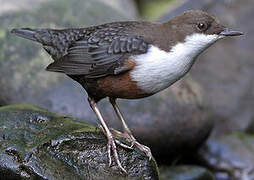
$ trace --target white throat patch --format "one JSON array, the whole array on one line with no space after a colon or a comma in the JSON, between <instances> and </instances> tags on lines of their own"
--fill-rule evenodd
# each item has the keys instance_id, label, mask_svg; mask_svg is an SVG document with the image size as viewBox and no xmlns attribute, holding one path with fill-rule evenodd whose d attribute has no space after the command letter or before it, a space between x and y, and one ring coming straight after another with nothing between
<instances>
[{"instance_id":1,"label":"white throat patch","mask_svg":"<svg viewBox=\"0 0 254 180\"><path fill-rule=\"evenodd\" d=\"M188 72L193 64L197 56L201 53L207 48L223 36L216 35L194 34L186 37L184 42L176 44L169 52L164 51L155 46L150 45L147 53L139 55L131 56L136 62L135 68L131 72L131 76L132 80L136 81L138 86L143 90L148 93L155 93L164 89L168 87L172 84L178 80Z\"/></svg>"}]
</instances>

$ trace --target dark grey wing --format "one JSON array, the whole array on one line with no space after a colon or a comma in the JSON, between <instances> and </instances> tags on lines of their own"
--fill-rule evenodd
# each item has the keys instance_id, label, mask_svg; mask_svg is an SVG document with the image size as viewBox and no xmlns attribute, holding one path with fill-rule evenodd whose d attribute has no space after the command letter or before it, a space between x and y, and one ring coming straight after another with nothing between
<instances>
[{"instance_id":1,"label":"dark grey wing","mask_svg":"<svg viewBox=\"0 0 254 180\"><path fill-rule=\"evenodd\" d=\"M117 35L107 36L100 38L97 36L92 36L87 39L77 41L67 50L67 54L58 60L54 62L47 67L47 70L51 71L60 72L70 75L84 75L88 78L96 78L105 76L110 75L115 75L130 70L124 66L125 61L130 55L146 53L148 48L148 42L147 44L142 36L131 35L125 34L127 35Z\"/></svg>"},{"instance_id":2,"label":"dark grey wing","mask_svg":"<svg viewBox=\"0 0 254 180\"><path fill-rule=\"evenodd\" d=\"M128 70L130 70L124 66L125 61L130 55L146 53L149 44L144 39L144 37L128 33L130 28L134 27L139 24L136 22L123 22L121 23L110 23L98 26L88 27L90 28L70 29L57 30L51 29L28 29L30 28L13 29L11 32L21 37L41 43L43 47L51 56L55 61L47 67L47 70L65 73L71 75L84 75L88 78L93 78L118 74Z\"/></svg>"}]
</instances>

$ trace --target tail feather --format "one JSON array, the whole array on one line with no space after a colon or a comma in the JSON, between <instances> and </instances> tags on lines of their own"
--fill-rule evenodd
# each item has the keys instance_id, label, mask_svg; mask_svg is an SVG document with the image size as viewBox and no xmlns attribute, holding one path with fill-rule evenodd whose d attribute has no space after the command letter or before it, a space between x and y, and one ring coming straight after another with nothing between
<instances>
[{"instance_id":1,"label":"tail feather","mask_svg":"<svg viewBox=\"0 0 254 180\"><path fill-rule=\"evenodd\" d=\"M25 28L21 28L19 29L12 29L11 32L12 33L20 37L31 40L37 42L38 42L43 45L43 48L51 55L54 60L57 60L61 58L67 54L67 51L70 45L82 37L83 37L83 31L85 30L73 29L66 29L62 30L50 29L35 29Z\"/></svg>"},{"instance_id":2,"label":"tail feather","mask_svg":"<svg viewBox=\"0 0 254 180\"><path fill-rule=\"evenodd\" d=\"M16 35L24 38L27 39L34 41L39 42L38 39L37 37L36 39L37 30L32 29L28 28L22 28L20 29L12 29L11 32L12 33Z\"/></svg>"}]
</instances>

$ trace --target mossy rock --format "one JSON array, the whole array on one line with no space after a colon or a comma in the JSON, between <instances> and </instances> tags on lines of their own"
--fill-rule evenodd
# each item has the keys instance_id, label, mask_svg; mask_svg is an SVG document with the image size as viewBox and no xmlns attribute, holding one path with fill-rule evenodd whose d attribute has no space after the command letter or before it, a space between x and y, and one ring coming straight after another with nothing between
<instances>
[{"instance_id":1,"label":"mossy rock","mask_svg":"<svg viewBox=\"0 0 254 180\"><path fill-rule=\"evenodd\" d=\"M94 180L101 179L158 179L157 167L154 160L149 161L145 154L137 150L126 150L119 147L118 150L121 162L128 173L127 175L119 170L115 163L109 168L106 148L107 141L104 135L95 127L66 115L56 114L32 105L11 105L9 106L4 106L0 108L0 179L90 179Z\"/></svg>"}]
</instances>

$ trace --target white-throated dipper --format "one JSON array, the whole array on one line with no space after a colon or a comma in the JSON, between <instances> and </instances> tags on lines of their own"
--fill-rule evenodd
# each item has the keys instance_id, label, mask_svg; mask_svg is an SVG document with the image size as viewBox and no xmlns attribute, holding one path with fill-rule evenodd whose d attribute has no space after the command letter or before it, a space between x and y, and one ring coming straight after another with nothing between
<instances>
[{"instance_id":1,"label":"white-throated dipper","mask_svg":"<svg viewBox=\"0 0 254 180\"><path fill-rule=\"evenodd\" d=\"M202 11L197 10L184 13L164 23L139 22L135 21L109 23L85 28L78 28L57 30L55 29L31 29L27 28L13 29L11 32L21 37L41 43L46 51L50 54L54 61L47 67L47 71L51 71L64 73L82 85L87 92L90 105L100 122L102 130L106 136L108 141L107 149L109 161L109 165L111 165L111 152L120 170L126 172L119 159L116 148L116 144L120 145L126 148L131 148L135 146L145 153L151 159L152 155L150 149L136 141L124 120L116 103L116 98L133 99L146 97L152 95L168 87L185 75L190 70L198 55L218 40L227 36L235 36L242 35L242 32L230 30L223 25L214 17ZM96 104L99 100L109 96L109 100L122 124L123 128L123 132L108 128ZM131 143L130 147L115 139L114 136L119 136L124 138Z\"/></svg>"}]
</instances>

